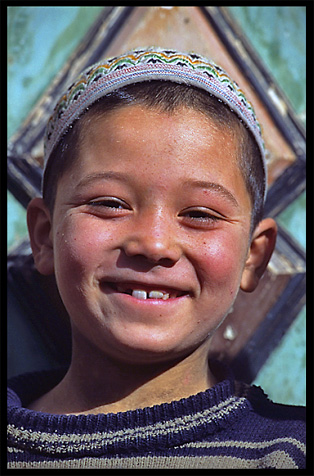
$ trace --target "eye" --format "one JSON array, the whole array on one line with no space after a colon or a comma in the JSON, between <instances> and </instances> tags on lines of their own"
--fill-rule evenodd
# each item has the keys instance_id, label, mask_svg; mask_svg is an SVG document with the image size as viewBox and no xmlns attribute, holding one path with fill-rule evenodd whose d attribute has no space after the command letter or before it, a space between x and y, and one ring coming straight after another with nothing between
<instances>
[{"instance_id":1,"label":"eye","mask_svg":"<svg viewBox=\"0 0 314 476\"><path fill-rule=\"evenodd\" d=\"M88 204L92 206L99 207L104 207L118 209L127 209L129 208L127 204L123 201L117 198L112 197L108 197L108 198L99 199L90 201Z\"/></svg>"},{"instance_id":2,"label":"eye","mask_svg":"<svg viewBox=\"0 0 314 476\"><path fill-rule=\"evenodd\" d=\"M208 227L212 227L218 222L224 218L223 216L218 213L206 208L202 207L197 207L195 208L189 208L182 211L179 215L185 223L191 226L204 228Z\"/></svg>"},{"instance_id":3,"label":"eye","mask_svg":"<svg viewBox=\"0 0 314 476\"><path fill-rule=\"evenodd\" d=\"M131 209L129 205L123 200L115 197L104 197L106 198L101 198L89 201L87 205L88 207L92 207L93 211L99 214L111 216L120 215Z\"/></svg>"}]
</instances>

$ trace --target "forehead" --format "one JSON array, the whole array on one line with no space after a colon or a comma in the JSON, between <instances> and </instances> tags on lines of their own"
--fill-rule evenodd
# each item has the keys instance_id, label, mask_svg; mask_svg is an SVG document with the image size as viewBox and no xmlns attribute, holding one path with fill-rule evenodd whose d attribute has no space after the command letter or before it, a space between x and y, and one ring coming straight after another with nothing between
<instances>
[{"instance_id":1,"label":"forehead","mask_svg":"<svg viewBox=\"0 0 314 476\"><path fill-rule=\"evenodd\" d=\"M159 161L162 160L161 153L166 160L168 169L179 160L182 166L193 163L197 166L211 168L216 161L216 167L221 169L221 173L239 173L238 159L240 147L239 130L232 127L224 126L201 112L188 107L182 107L172 112L166 112L162 110L141 105L133 105L120 107L99 116L87 114L80 125L79 154L80 159L91 157L93 150L96 154L108 149L119 156L123 155L128 150L125 159L128 163L128 152L136 152L155 159L155 155L159 153ZM153 159L150 166L154 165Z\"/></svg>"},{"instance_id":2,"label":"forehead","mask_svg":"<svg viewBox=\"0 0 314 476\"><path fill-rule=\"evenodd\" d=\"M109 111L93 113L91 109L81 120L79 126L79 146L81 151L87 152L87 148L93 146L93 142L102 140L111 145L117 144L141 148L149 141L151 145L158 144L158 148L169 147L180 149L182 145L189 148L212 147L215 143L220 142L222 146L233 143L228 153L236 160L239 149L239 128L226 124L221 124L218 120L192 108L182 106L170 112L160 108L137 104L120 106Z\"/></svg>"},{"instance_id":3,"label":"forehead","mask_svg":"<svg viewBox=\"0 0 314 476\"><path fill-rule=\"evenodd\" d=\"M73 186L90 182L89 177L100 177L109 172L124 172L129 178L130 183L136 180L143 185L145 181L151 185L158 185L160 189L172 186L194 182L200 184L204 182L215 184L215 190L231 189L231 195L240 196L239 200L250 201L238 162L238 137L234 131L223 127L200 112L192 109L182 108L174 112L169 113L139 105L133 105L119 108L98 117L86 115L80 126L81 131L77 158L67 174L66 181L70 178ZM71 184L62 181L66 188Z\"/></svg>"}]
</instances>

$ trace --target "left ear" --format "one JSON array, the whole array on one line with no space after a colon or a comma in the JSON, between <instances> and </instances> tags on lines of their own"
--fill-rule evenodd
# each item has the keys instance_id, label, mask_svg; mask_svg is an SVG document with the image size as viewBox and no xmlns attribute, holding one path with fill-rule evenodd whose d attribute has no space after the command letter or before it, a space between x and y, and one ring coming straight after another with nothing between
<instances>
[{"instance_id":1,"label":"left ear","mask_svg":"<svg viewBox=\"0 0 314 476\"><path fill-rule=\"evenodd\" d=\"M275 221L271 218L265 218L257 226L254 231L246 262L244 268L241 280L240 287L244 292L251 292L255 290L266 268L275 247L277 232L277 227Z\"/></svg>"}]
</instances>

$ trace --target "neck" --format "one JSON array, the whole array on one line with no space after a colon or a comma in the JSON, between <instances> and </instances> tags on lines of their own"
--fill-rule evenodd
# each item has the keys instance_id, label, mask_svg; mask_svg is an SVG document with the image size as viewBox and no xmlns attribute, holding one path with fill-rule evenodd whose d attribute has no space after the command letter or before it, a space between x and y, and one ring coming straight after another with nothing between
<instances>
[{"instance_id":1,"label":"neck","mask_svg":"<svg viewBox=\"0 0 314 476\"><path fill-rule=\"evenodd\" d=\"M73 343L72 361L69 369L63 380L53 389L33 404L30 408L51 413L76 414L115 413L147 407L182 399L212 387L217 381L210 368L208 361L208 341L185 357L171 362L152 364L130 364L112 359L102 353L93 352L89 349L84 349L81 343Z\"/></svg>"}]
</instances>

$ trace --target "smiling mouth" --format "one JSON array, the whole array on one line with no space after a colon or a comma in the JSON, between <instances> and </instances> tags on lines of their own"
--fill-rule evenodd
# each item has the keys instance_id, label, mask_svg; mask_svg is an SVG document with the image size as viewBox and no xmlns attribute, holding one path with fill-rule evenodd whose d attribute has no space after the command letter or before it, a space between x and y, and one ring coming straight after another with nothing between
<instances>
[{"instance_id":1,"label":"smiling mouth","mask_svg":"<svg viewBox=\"0 0 314 476\"><path fill-rule=\"evenodd\" d=\"M130 295L135 298L141 300L153 299L162 300L174 299L188 294L188 292L176 290L177 289L154 289L153 287L149 289L145 286L128 284L124 284L106 283L114 290L119 293Z\"/></svg>"}]
</instances>

